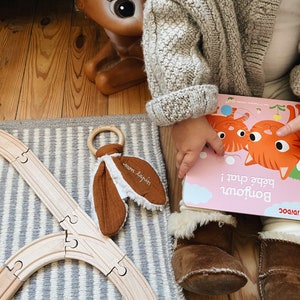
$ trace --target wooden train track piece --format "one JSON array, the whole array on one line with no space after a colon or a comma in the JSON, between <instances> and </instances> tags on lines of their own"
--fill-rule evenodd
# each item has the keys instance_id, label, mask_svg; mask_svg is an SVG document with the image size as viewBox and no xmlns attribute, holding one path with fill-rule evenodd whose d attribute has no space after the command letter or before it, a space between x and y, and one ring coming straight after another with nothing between
<instances>
[{"instance_id":1,"label":"wooden train track piece","mask_svg":"<svg viewBox=\"0 0 300 300\"><path fill-rule=\"evenodd\" d=\"M92 220L81 208L78 204L67 192L30 149L19 140L3 130L0 130L0 153L18 172L33 190L59 223L64 231L46 236L36 240L20 249L17 253L7 260L0 270L0 300L10 300L27 278L40 268L52 262L69 258L81 260L94 266L110 279L125 299L157 299L151 287L142 274L132 262L109 237L103 235Z\"/></svg>"}]
</instances>

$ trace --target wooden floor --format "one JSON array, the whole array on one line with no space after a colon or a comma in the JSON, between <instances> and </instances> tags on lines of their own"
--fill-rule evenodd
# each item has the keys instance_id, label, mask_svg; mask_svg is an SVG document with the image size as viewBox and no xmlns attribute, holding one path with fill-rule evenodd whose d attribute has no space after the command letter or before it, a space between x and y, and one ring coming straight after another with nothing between
<instances>
[{"instance_id":1,"label":"wooden floor","mask_svg":"<svg viewBox=\"0 0 300 300\"><path fill-rule=\"evenodd\" d=\"M87 80L83 71L83 65L87 59L92 57L105 42L107 38L102 29L96 24L74 9L73 0L0 0L0 120L14 120L111 115L145 113L145 102L151 98L146 83L134 87L108 97L101 94L92 83ZM247 269L250 281L243 289L236 293L217 297L198 296L187 293L187 299L236 300L242 300L259 299L256 285L257 269L257 232L260 228L259 218L248 216L239 216L239 227L236 232L234 248L236 256L240 257ZM174 162L174 154L169 133L169 128L161 128L161 140L165 157L169 179L170 201L172 209L177 209L177 204L180 197L181 183L177 180Z\"/></svg>"}]
</instances>

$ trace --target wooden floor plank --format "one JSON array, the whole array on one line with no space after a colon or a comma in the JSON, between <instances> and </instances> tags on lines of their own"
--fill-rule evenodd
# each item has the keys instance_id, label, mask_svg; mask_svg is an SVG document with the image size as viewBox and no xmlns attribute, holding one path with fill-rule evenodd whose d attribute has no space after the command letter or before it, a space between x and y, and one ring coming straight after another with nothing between
<instances>
[{"instance_id":1,"label":"wooden floor plank","mask_svg":"<svg viewBox=\"0 0 300 300\"><path fill-rule=\"evenodd\" d=\"M237 215L238 224L237 229L234 236L234 255L240 259L246 270L246 273L249 279L245 287L230 296L231 300L249 299L250 300L260 299L259 296L257 287L258 271L258 256L259 248L258 233L261 229L261 225L260 218L256 216L244 215Z\"/></svg>"},{"instance_id":2,"label":"wooden floor plank","mask_svg":"<svg viewBox=\"0 0 300 300\"><path fill-rule=\"evenodd\" d=\"M19 101L20 89L21 89L26 60L28 53L28 49L33 21L35 5L36 0L32 0L24 1L20 0L12 1L5 0L0 2L0 84L0 120L8 120L15 119Z\"/></svg>"},{"instance_id":3,"label":"wooden floor plank","mask_svg":"<svg viewBox=\"0 0 300 300\"><path fill-rule=\"evenodd\" d=\"M176 162L175 158L176 154L175 149L171 136L171 126L160 127L160 132L162 149L165 160L167 174L168 180L168 189L170 200L171 212L179 211L179 201L181 200L182 188L182 182L177 176L178 172L176 166Z\"/></svg>"},{"instance_id":4,"label":"wooden floor plank","mask_svg":"<svg viewBox=\"0 0 300 300\"><path fill-rule=\"evenodd\" d=\"M145 113L145 104L150 98L150 94L146 83L141 83L141 84L109 96L108 105L108 114L112 115L125 114L136 114Z\"/></svg>"},{"instance_id":5,"label":"wooden floor plank","mask_svg":"<svg viewBox=\"0 0 300 300\"><path fill-rule=\"evenodd\" d=\"M32 30L32 35L29 47L29 53L27 61L21 93L17 119L33 119L61 117L62 113L62 102L64 90L68 43L68 38L70 33L72 4L71 0L55 0L51 1L39 1L36 14Z\"/></svg>"},{"instance_id":6,"label":"wooden floor plank","mask_svg":"<svg viewBox=\"0 0 300 300\"><path fill-rule=\"evenodd\" d=\"M95 23L90 19L86 18L82 12L77 11L73 11L72 23L69 43L66 76L66 81L64 94L63 111L63 117L76 117L98 115L107 115L107 101L108 97L103 95L95 88L95 84L89 81L85 75L84 70L84 65L88 59L92 58L97 52L100 47L107 39L105 32L99 25Z\"/></svg>"}]
</instances>

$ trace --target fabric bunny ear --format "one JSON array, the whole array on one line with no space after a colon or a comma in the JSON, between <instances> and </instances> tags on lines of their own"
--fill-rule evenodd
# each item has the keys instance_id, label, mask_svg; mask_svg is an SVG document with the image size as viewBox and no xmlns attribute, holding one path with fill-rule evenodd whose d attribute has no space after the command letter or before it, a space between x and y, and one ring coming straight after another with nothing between
<instances>
[{"instance_id":1,"label":"fabric bunny ear","mask_svg":"<svg viewBox=\"0 0 300 300\"><path fill-rule=\"evenodd\" d=\"M134 201L145 208L152 210L162 209L166 202L166 194L159 177L156 172L148 162L140 158L127 156L121 156L120 154L123 150L123 146L119 144L114 144L110 145L106 145L98 149L95 155L100 158L105 162L105 166L118 190L119 194L123 196L123 200L125 197ZM119 152L119 156L115 154Z\"/></svg>"},{"instance_id":2,"label":"fabric bunny ear","mask_svg":"<svg viewBox=\"0 0 300 300\"><path fill-rule=\"evenodd\" d=\"M94 176L93 185L93 197L95 209L97 216L99 224L100 229L103 234L107 236L111 236L116 234L123 226L125 222L127 214L127 205L124 201L120 195L112 178L111 177L110 173L107 169L104 161L101 161L96 172ZM111 148L115 147L112 143Z\"/></svg>"},{"instance_id":3,"label":"fabric bunny ear","mask_svg":"<svg viewBox=\"0 0 300 300\"><path fill-rule=\"evenodd\" d=\"M166 203L166 193L160 179L158 175L152 166L146 161L140 158L136 157L124 156L118 157L112 157L115 165L121 174L121 176L113 177L118 185L123 188L129 199L133 200L139 205L147 209L153 210L162 209Z\"/></svg>"}]
</instances>

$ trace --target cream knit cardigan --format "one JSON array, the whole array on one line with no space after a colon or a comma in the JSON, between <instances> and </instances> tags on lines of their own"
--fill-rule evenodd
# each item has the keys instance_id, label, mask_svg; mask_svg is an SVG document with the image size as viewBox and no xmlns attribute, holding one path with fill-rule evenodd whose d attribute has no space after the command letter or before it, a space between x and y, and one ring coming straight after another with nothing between
<instances>
[{"instance_id":1,"label":"cream knit cardigan","mask_svg":"<svg viewBox=\"0 0 300 300\"><path fill-rule=\"evenodd\" d=\"M271 39L277 12L281 1L277 0L147 0L144 9L143 46L145 66L152 98L146 105L147 112L152 121L161 126L169 125L184 119L212 113L216 108L216 97L218 92L238 95L261 96L264 88L263 60ZM300 65L294 67L291 83L295 93L300 94Z\"/></svg>"}]
</instances>

